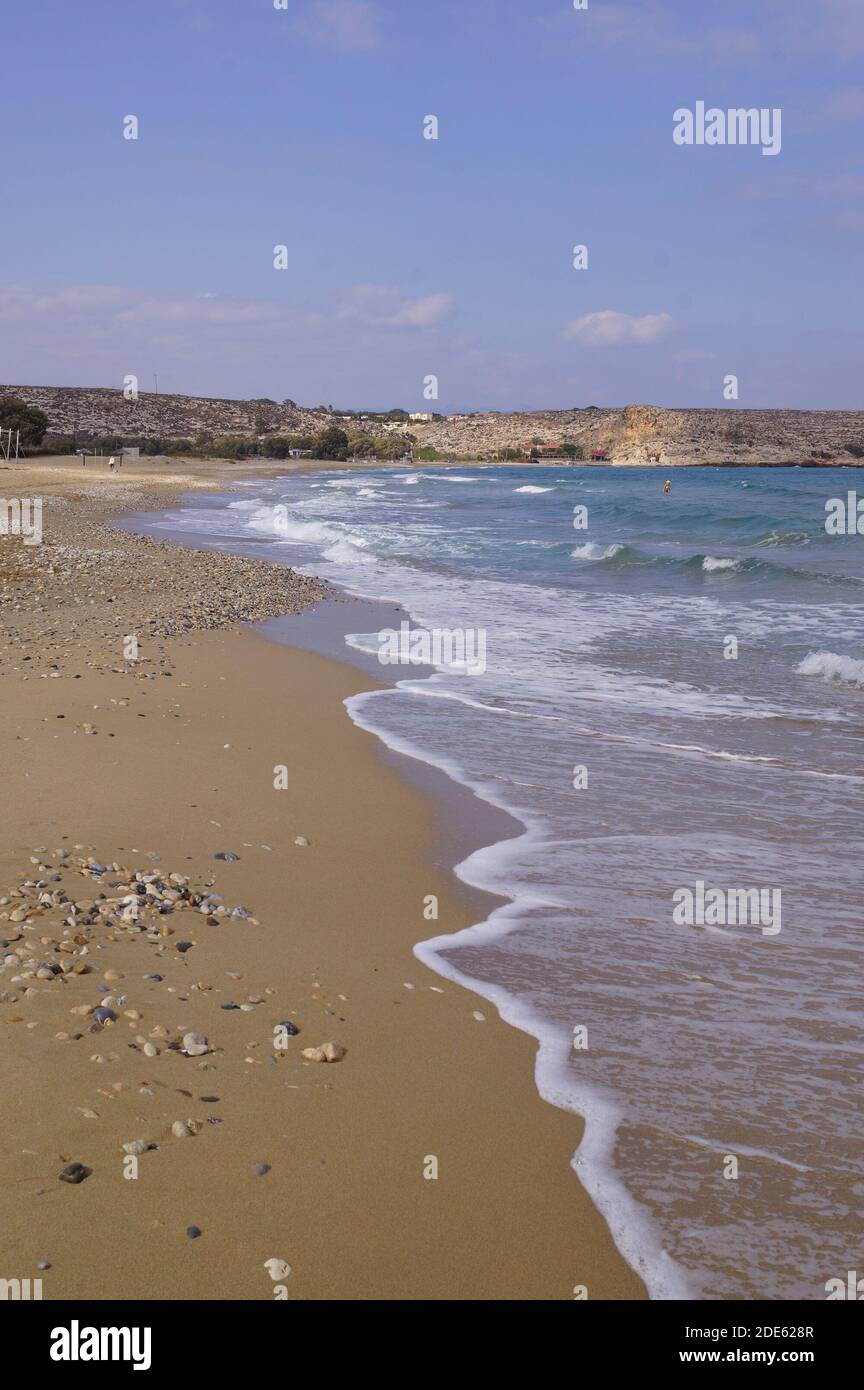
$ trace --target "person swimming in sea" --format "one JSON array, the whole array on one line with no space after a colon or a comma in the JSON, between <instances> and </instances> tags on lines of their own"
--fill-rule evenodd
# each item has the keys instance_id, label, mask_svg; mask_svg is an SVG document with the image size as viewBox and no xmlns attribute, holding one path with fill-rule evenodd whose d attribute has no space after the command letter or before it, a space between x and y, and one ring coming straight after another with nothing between
<instances>
[{"instance_id":1,"label":"person swimming in sea","mask_svg":"<svg viewBox=\"0 0 864 1390\"><path fill-rule=\"evenodd\" d=\"M664 483L662 490L664 494L669 494L671 490L671 480L667 479Z\"/></svg>"}]
</instances>

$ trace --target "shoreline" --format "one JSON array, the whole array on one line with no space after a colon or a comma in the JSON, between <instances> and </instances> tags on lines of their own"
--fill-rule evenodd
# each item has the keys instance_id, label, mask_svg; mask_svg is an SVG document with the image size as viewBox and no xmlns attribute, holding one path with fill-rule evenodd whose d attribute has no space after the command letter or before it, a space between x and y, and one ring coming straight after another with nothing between
<instances>
[{"instance_id":1,"label":"shoreline","mask_svg":"<svg viewBox=\"0 0 864 1390\"><path fill-rule=\"evenodd\" d=\"M353 726L340 704L358 691L357 670L244 631L187 631L144 655L174 678L151 685L157 671L113 669L96 643L85 653L83 620L71 655L83 669L23 686L4 661L3 678L14 717L6 733L16 851L2 853L6 879L28 868L32 850L65 834L107 859L159 853L159 866L213 876L229 902L239 897L263 924L240 942L232 925L202 940L172 968L169 991L205 971L207 989L184 988L182 1018L225 1043L206 1065L223 1123L177 1143L152 1124L160 1150L141 1157L141 1176L152 1172L158 1225L138 1183L122 1182L118 1144L138 1134L128 1104L147 1119L154 1097L117 1093L107 1102L92 1099L114 1074L132 1091L127 1062L88 1064L92 1040L63 1044L48 1036L59 986L51 981L15 1004L26 1026L3 1026L21 1066L4 1102L4 1133L29 1136L39 1158L54 1147L93 1167L93 1177L71 1190L51 1180L42 1197L8 1213L7 1259L32 1274L34 1258L55 1256L44 1277L46 1297L272 1297L262 1262L273 1255L290 1262L289 1298L572 1298L575 1285L587 1285L589 1297L644 1298L644 1287L616 1250L604 1222L568 1166L581 1138L581 1121L543 1102L534 1090L531 1039L489 1015L477 1021L467 992L448 988L411 957L411 947L431 935L421 904L430 891L440 898L439 927L456 932L476 920L462 891L438 863L440 810L387 766L376 739ZM267 1031L240 1013L215 1013L211 996L231 988L223 968L230 963L259 992L271 987L286 1018L295 1008L303 1047L335 1037L349 1050L337 1067L303 1063L296 1052L266 1063ZM34 1115L32 1097L63 1068L72 1094L101 1114L98 1121ZM61 690L67 719L59 762L42 729ZM147 1070L177 1077L194 1096L190 1058L161 1055ZM144 1245L106 1251L98 1238L108 1220ZM20 1192L22 1156L3 1148L4 1190ZM207 1193L202 1240L185 1240L185 1207L199 1206ZM51 779L53 828L40 830L38 783ZM15 716L33 745L27 766L15 766ZM145 989L144 1022L166 1010L160 986ZM97 738L69 726L98 701ZM120 1021L102 1030L98 1049L125 1044ZM109 945L131 983L128 943ZM289 766L288 789L273 790L272 767ZM214 865L212 854L230 847L241 862ZM422 1176L430 1155L441 1164L436 1181ZM282 1115L292 1099L301 1106L300 1124ZM249 1177L249 1163L272 1163L265 1177ZM210 471L193 485L222 490ZM240 783L216 767L237 762ZM111 488L137 480L126 466ZM295 891L303 930L292 930ZM80 468L59 485L83 482ZM187 492L188 470L172 490ZM122 510L141 509L139 493Z\"/></svg>"}]
</instances>

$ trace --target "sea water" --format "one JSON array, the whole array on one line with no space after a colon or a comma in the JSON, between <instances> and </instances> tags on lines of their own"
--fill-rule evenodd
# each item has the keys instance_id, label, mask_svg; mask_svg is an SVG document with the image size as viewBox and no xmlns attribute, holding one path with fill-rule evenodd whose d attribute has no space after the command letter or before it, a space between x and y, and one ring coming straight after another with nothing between
<instances>
[{"instance_id":1,"label":"sea water","mask_svg":"<svg viewBox=\"0 0 864 1390\"><path fill-rule=\"evenodd\" d=\"M416 628L484 633L484 669L381 669L396 685L347 701L352 718L391 746L435 764L520 820L525 832L474 853L457 868L464 880L510 899L483 924L418 946L423 961L489 996L507 1018L539 1037L537 1084L547 1099L587 1116L587 1131L573 1164L654 1297L825 1298L825 1282L861 1265L864 1194L862 981L864 732L864 536L826 533L826 505L849 492L848 470L678 468L667 496L657 469L464 467L315 473L241 485L240 494L200 499L149 524L202 543L284 561L363 596L397 601ZM782 893L782 927L767 934L756 922L675 921L673 895L697 886L723 894L752 889ZM380 634L355 631L346 639L358 650L376 653Z\"/></svg>"}]
</instances>

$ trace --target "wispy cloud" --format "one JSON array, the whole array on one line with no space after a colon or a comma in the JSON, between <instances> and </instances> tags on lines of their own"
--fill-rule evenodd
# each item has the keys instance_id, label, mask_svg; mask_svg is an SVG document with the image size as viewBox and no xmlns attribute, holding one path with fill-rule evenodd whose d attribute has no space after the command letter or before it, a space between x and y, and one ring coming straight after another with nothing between
<instances>
[{"instance_id":1,"label":"wispy cloud","mask_svg":"<svg viewBox=\"0 0 864 1390\"><path fill-rule=\"evenodd\" d=\"M409 327L420 328L432 326L441 322L450 315L454 306L453 297L445 292L414 299L408 297L395 287L365 285L356 287L339 302L336 310L340 317L382 327Z\"/></svg>"},{"instance_id":2,"label":"wispy cloud","mask_svg":"<svg viewBox=\"0 0 864 1390\"><path fill-rule=\"evenodd\" d=\"M864 5L858 0L764 0L756 7L751 0L725 0L725 23L713 23L712 7L689 3L677 5L671 0L610 0L581 12L562 10L558 15L538 21L557 42L569 42L579 50L613 50L618 58L649 62L661 57L706 63L717 67L775 63L777 59L820 53L851 60L864 53Z\"/></svg>"},{"instance_id":3,"label":"wispy cloud","mask_svg":"<svg viewBox=\"0 0 864 1390\"><path fill-rule=\"evenodd\" d=\"M221 297L211 293L183 296L151 296L122 288L96 285L41 291L12 286L0 287L0 316L7 323L20 323L55 317L59 324L76 324L84 320L93 321L107 331L112 325L152 324L192 328L282 325L296 327L299 322L310 326L347 321L378 329L424 329L442 322L454 310L454 297L444 292L413 298L394 286L364 285L352 288L326 305L287 306L276 301Z\"/></svg>"},{"instance_id":4,"label":"wispy cloud","mask_svg":"<svg viewBox=\"0 0 864 1390\"><path fill-rule=\"evenodd\" d=\"M378 5L369 0L313 0L298 17L297 28L302 35L319 46L345 53L362 53L378 49L383 43L383 15Z\"/></svg>"},{"instance_id":5,"label":"wispy cloud","mask_svg":"<svg viewBox=\"0 0 864 1390\"><path fill-rule=\"evenodd\" d=\"M604 310L583 315L569 322L561 334L565 340L575 341L587 346L606 346L647 345L655 343L667 336L673 327L673 318L667 312L651 315L633 316L613 310Z\"/></svg>"},{"instance_id":6,"label":"wispy cloud","mask_svg":"<svg viewBox=\"0 0 864 1390\"><path fill-rule=\"evenodd\" d=\"M396 286L362 285L333 296L328 302L296 305L277 300L228 297L212 294L154 295L112 286L75 286L44 290L11 285L0 287L0 321L8 328L0 345L0 381L47 381L62 384L120 384L127 373L146 375L157 369L164 388L235 396L279 393L278 381L296 399L359 393L376 394L389 381L402 383L407 397L420 408L423 377L449 358L439 334L456 306L452 296L443 292L411 297Z\"/></svg>"}]
</instances>

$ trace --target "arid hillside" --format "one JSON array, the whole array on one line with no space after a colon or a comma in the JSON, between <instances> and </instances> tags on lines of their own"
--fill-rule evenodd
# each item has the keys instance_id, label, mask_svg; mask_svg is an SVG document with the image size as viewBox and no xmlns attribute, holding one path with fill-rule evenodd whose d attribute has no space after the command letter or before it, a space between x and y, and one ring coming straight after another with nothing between
<instances>
[{"instance_id":1,"label":"arid hillside","mask_svg":"<svg viewBox=\"0 0 864 1390\"><path fill-rule=\"evenodd\" d=\"M105 388L82 388L0 385L0 396L16 396L46 413L51 433L59 436L120 434L131 437L194 439L199 433L210 433L213 437L242 435L316 432L326 424L338 423L340 419L325 412L261 399L247 401L140 392L137 400L126 400L121 390ZM359 423L351 427L359 431L364 426Z\"/></svg>"},{"instance_id":2,"label":"arid hillside","mask_svg":"<svg viewBox=\"0 0 864 1390\"><path fill-rule=\"evenodd\" d=\"M615 465L657 464L666 467L689 464L854 465L864 461L864 411L822 411L706 409L670 409L648 405L519 413L482 413L400 424L260 399L248 401L141 393L136 401L126 401L121 391L104 388L0 386L0 395L16 395L47 414L52 434L62 437L117 434L132 438L193 439L202 434L213 437L312 434L331 424L342 425L352 433L400 433L418 449L428 448L447 458L490 460L557 453L564 445L574 446L586 461L595 453Z\"/></svg>"},{"instance_id":3,"label":"arid hillside","mask_svg":"<svg viewBox=\"0 0 864 1390\"><path fill-rule=\"evenodd\" d=\"M580 447L586 460L594 453L608 453L608 462L621 465L748 464L859 463L864 455L864 412L824 412L783 410L669 409L647 405L633 405L618 409L597 408L517 414L472 415L414 428L420 444L460 457L493 456L504 450L525 450L570 444Z\"/></svg>"}]
</instances>

